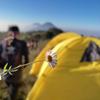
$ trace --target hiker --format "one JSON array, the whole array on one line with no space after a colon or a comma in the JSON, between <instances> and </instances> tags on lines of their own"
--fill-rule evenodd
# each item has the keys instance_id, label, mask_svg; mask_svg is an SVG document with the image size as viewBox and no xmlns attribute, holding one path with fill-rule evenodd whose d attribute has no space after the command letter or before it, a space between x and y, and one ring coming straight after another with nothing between
<instances>
[{"instance_id":1,"label":"hiker","mask_svg":"<svg viewBox=\"0 0 100 100\"><path fill-rule=\"evenodd\" d=\"M13 68L21 64L25 64L28 63L28 49L25 41L19 39L20 32L18 27L16 26L13 26L9 27L7 34L7 36L3 40L0 45L0 66L2 66L2 69L6 63L8 63L8 67L12 66L12 68ZM12 75L8 74L5 77L5 81L8 87L9 94L10 98L10 100L16 100L16 96L17 96L18 89L21 83L22 69L20 69L16 72L12 73Z\"/></svg>"}]
</instances>

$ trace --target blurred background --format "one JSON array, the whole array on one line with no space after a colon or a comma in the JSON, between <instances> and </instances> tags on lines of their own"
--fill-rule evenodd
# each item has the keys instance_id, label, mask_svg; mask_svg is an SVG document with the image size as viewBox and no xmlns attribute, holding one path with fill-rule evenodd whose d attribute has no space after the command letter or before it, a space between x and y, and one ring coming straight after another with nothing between
<instances>
[{"instance_id":1,"label":"blurred background","mask_svg":"<svg viewBox=\"0 0 100 100\"><path fill-rule=\"evenodd\" d=\"M64 32L75 32L79 34L84 35L100 37L100 0L1 0L0 3L0 42L4 38L9 26L14 25L15 25L19 26L21 33L21 34L20 38L26 41L29 49L29 62L34 61L35 58L47 43L55 36ZM31 70L31 65L23 70L23 82L19 92L19 97L21 97L21 99L19 100L25 100L27 94L31 88L35 79L28 75L30 68ZM6 88L7 90L7 88L4 82L2 81L0 81L0 100L4 100L3 99L7 94Z\"/></svg>"}]
</instances>

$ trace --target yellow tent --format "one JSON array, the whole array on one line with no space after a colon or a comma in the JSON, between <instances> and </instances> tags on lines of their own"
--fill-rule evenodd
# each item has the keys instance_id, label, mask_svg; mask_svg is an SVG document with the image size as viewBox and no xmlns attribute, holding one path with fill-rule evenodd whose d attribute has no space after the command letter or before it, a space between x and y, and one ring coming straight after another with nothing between
<instances>
[{"instance_id":1,"label":"yellow tent","mask_svg":"<svg viewBox=\"0 0 100 100\"><path fill-rule=\"evenodd\" d=\"M90 41L93 41L100 45L100 40L95 38L89 37L79 37L75 36L78 37L74 39L70 37L70 39L66 39L61 42L57 43L53 49L53 51L57 52L57 56L58 62L55 68L53 68L49 67L47 62L43 62L43 63L39 72L38 78L35 84L32 89L29 93L27 99L28 100L100 100L100 94L99 96L100 88L100 61L90 62L80 62L81 59L84 52Z\"/></svg>"},{"instance_id":2,"label":"yellow tent","mask_svg":"<svg viewBox=\"0 0 100 100\"><path fill-rule=\"evenodd\" d=\"M77 38L81 37L81 36L73 32L66 32L68 33L64 33L57 36L50 41L42 51L37 57L35 60L35 61L39 61L40 59L43 60L44 60L45 56L45 53L49 50L55 47L55 45L56 45L62 41L68 39ZM30 74L37 76L38 76L38 74L40 70L41 66L43 62L41 61L42 62L33 63L32 68L30 72Z\"/></svg>"}]
</instances>

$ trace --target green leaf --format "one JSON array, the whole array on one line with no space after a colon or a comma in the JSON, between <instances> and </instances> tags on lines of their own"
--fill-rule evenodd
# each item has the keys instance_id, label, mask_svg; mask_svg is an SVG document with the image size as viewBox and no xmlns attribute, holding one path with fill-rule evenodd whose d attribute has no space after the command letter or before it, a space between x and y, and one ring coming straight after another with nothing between
<instances>
[{"instance_id":1,"label":"green leaf","mask_svg":"<svg viewBox=\"0 0 100 100\"><path fill-rule=\"evenodd\" d=\"M9 68L9 72L11 70L12 66L10 66Z\"/></svg>"},{"instance_id":2,"label":"green leaf","mask_svg":"<svg viewBox=\"0 0 100 100\"><path fill-rule=\"evenodd\" d=\"M4 72L8 71L7 70L8 62L4 67Z\"/></svg>"},{"instance_id":3,"label":"green leaf","mask_svg":"<svg viewBox=\"0 0 100 100\"><path fill-rule=\"evenodd\" d=\"M12 72L15 72L19 70L17 69L12 69L11 73Z\"/></svg>"},{"instance_id":4,"label":"green leaf","mask_svg":"<svg viewBox=\"0 0 100 100\"><path fill-rule=\"evenodd\" d=\"M13 74L9 71L8 73L11 75Z\"/></svg>"}]
</instances>

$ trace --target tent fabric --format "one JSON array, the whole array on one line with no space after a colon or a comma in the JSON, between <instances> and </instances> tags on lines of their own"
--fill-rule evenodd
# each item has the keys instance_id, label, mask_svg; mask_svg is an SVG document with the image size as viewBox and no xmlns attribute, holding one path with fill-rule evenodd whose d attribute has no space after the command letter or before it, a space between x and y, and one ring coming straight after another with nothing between
<instances>
[{"instance_id":1,"label":"tent fabric","mask_svg":"<svg viewBox=\"0 0 100 100\"><path fill-rule=\"evenodd\" d=\"M64 33L57 36L52 39L46 46L42 51L37 57L35 60L36 61L38 61L42 59L44 60L46 52L51 49L53 48L59 43L64 40L72 38L77 38L82 37L76 33L72 32L66 32L68 33ZM38 76L38 74L40 70L41 66L43 62L42 60L41 62L33 63L32 68L30 72L30 74L37 76Z\"/></svg>"},{"instance_id":2,"label":"tent fabric","mask_svg":"<svg viewBox=\"0 0 100 100\"><path fill-rule=\"evenodd\" d=\"M74 38L66 39L56 44L52 51L55 51L57 53L57 57L58 61L56 67L54 68L49 67L47 62L43 62L40 69L37 81L36 82L31 90L28 95L26 100L100 100L100 93L99 95L100 89L100 61L86 62L80 62L80 61L85 50L88 46L90 42L91 41L95 42L98 45L100 45L100 40L96 38L92 37L80 37L73 39Z\"/></svg>"}]
</instances>

